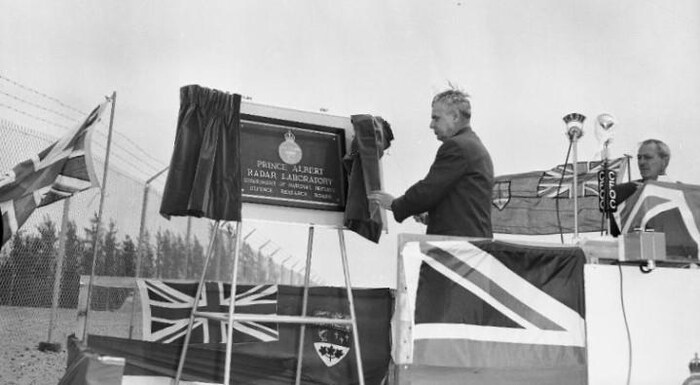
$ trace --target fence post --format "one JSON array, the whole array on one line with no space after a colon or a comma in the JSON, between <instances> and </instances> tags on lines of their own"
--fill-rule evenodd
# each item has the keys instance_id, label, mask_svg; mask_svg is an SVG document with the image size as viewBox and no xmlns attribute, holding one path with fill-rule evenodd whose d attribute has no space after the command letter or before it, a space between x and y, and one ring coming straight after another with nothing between
<instances>
[{"instance_id":1,"label":"fence post","mask_svg":"<svg viewBox=\"0 0 700 385\"><path fill-rule=\"evenodd\" d=\"M59 238L58 252L55 270L52 301L52 305L48 329L48 336L46 344L40 342L40 350L60 351L61 343L52 344L52 334L56 317L60 296L62 271L65 258L65 248L67 233L69 211L71 198L69 197L64 200L61 228Z\"/></svg>"},{"instance_id":2,"label":"fence post","mask_svg":"<svg viewBox=\"0 0 700 385\"><path fill-rule=\"evenodd\" d=\"M142 258L145 253L145 229L146 215L148 203L148 195L150 187L150 183L156 178L169 169L168 166L154 175L145 182L143 196L140 223L137 256L135 275L136 281L141 275ZM138 289L135 282L133 297L129 330L129 339L132 339L135 311L135 304L138 293L137 292Z\"/></svg>"}]
</instances>

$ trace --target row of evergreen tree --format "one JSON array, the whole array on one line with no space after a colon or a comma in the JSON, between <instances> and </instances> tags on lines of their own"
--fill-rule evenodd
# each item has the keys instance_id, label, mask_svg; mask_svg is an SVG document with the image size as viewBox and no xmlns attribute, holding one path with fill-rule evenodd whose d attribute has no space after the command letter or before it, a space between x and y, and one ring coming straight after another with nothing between
<instances>
[{"instance_id":1,"label":"row of evergreen tree","mask_svg":"<svg viewBox=\"0 0 700 385\"><path fill-rule=\"evenodd\" d=\"M43 222L36 226L36 232L23 230L18 231L4 248L10 248L0 256L0 306L51 307L58 256L59 234L56 224L47 216ZM95 263L95 276L112 276L135 277L139 251L137 242L127 234L118 240L118 230L114 221L110 220L104 230L97 232L98 217L94 215L90 222L90 226L82 229L82 236L73 220L68 223L65 236L65 253L60 280L59 307L76 308L78 299L80 275L91 275L95 244L99 245ZM154 239L147 231L142 241L144 245L139 276L147 278L168 279L199 279L205 261L205 249L195 236L190 244L179 234L167 230L156 232ZM239 266L238 282L243 283L278 282L280 271L255 253L248 244L243 243ZM236 244L231 229L223 228L219 232L205 279L229 282L233 250ZM120 307L131 291L125 290L96 288L92 296L91 307L95 309L115 309Z\"/></svg>"}]
</instances>

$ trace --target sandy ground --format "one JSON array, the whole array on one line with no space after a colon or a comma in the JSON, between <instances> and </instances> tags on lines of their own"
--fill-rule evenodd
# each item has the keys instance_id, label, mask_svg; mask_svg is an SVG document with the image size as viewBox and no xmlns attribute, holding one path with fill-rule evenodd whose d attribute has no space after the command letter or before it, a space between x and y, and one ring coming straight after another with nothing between
<instances>
[{"instance_id":1,"label":"sandy ground","mask_svg":"<svg viewBox=\"0 0 700 385\"><path fill-rule=\"evenodd\" d=\"M46 385L57 384L65 372L67 361L66 344L67 336L75 332L77 324L77 311L73 309L58 309L50 342L48 333L51 310L40 308L0 307L0 335L2 339L0 346L0 385ZM128 335L129 313L125 312L98 312L92 311L88 325L89 333L124 337ZM40 342L60 343L61 347L60 352L42 352L38 348Z\"/></svg>"}]
</instances>

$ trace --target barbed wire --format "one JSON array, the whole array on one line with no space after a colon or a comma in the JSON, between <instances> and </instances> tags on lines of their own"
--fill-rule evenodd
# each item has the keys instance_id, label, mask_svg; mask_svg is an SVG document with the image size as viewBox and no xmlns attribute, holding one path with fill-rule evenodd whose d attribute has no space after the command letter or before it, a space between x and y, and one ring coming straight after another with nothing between
<instances>
[{"instance_id":1,"label":"barbed wire","mask_svg":"<svg viewBox=\"0 0 700 385\"><path fill-rule=\"evenodd\" d=\"M83 115L87 115L88 114L64 103L60 100L56 98L52 97L32 88L19 83L0 74L0 80L3 80L18 87L45 98L51 100L64 107L75 112L79 113Z\"/></svg>"},{"instance_id":2,"label":"barbed wire","mask_svg":"<svg viewBox=\"0 0 700 385\"><path fill-rule=\"evenodd\" d=\"M131 139L127 136L123 134L118 131L115 131L115 133L127 141L143 154L158 164L158 167L162 169L164 167L166 167L166 165L163 161L156 158L151 155L142 148Z\"/></svg>"},{"instance_id":3,"label":"barbed wire","mask_svg":"<svg viewBox=\"0 0 700 385\"><path fill-rule=\"evenodd\" d=\"M134 166L134 170L139 170L144 165L155 173L165 167L164 163L152 157L153 161L152 162L144 161L144 159L129 149L130 148L119 143L118 140L113 140L114 147L119 151L114 151L113 154L117 157L128 163L132 166ZM49 120L0 102L0 106L33 119L67 130L69 129L69 127L53 122ZM126 153L130 156L141 161L141 164L137 165L129 161L124 157L119 155L120 151ZM107 135L98 130L92 131L101 138L101 139L107 140ZM97 141L94 143L106 150L106 146ZM54 140L57 138L53 137L53 138L47 140ZM139 148L142 152L146 151ZM102 122L100 125L105 126Z\"/></svg>"},{"instance_id":4,"label":"barbed wire","mask_svg":"<svg viewBox=\"0 0 700 385\"><path fill-rule=\"evenodd\" d=\"M57 127L65 129L69 129L67 126L61 125L43 118L34 115L5 104L1 102L0 103L0 107L3 107L18 113L32 118L49 124Z\"/></svg>"},{"instance_id":5,"label":"barbed wire","mask_svg":"<svg viewBox=\"0 0 700 385\"><path fill-rule=\"evenodd\" d=\"M0 94L2 94L7 96L13 99L37 108L54 114L69 120L71 121L75 121L76 119L68 116L59 112L34 103L24 99L0 90Z\"/></svg>"},{"instance_id":6,"label":"barbed wire","mask_svg":"<svg viewBox=\"0 0 700 385\"><path fill-rule=\"evenodd\" d=\"M55 138L47 134L28 128L16 123L5 119L0 117L0 126L11 130L23 135L41 139L42 140L46 141L47 145L56 139Z\"/></svg>"},{"instance_id":7,"label":"barbed wire","mask_svg":"<svg viewBox=\"0 0 700 385\"><path fill-rule=\"evenodd\" d=\"M160 170L151 167L149 170L143 170L142 167L145 164L136 164L118 152L112 152L110 156L117 158L122 162L131 167L131 171L140 173L145 177L139 182L144 182L150 175L154 174ZM106 145L98 142L93 142L93 144L100 148L102 153L106 153ZM99 159L104 163L104 157L95 156L95 159ZM117 167L121 168L122 164L117 162ZM127 172L127 169L122 171Z\"/></svg>"},{"instance_id":8,"label":"barbed wire","mask_svg":"<svg viewBox=\"0 0 700 385\"><path fill-rule=\"evenodd\" d=\"M143 160L143 155L156 165L148 164L152 169L159 170L166 166L164 162L154 157L126 135L114 129L115 135L128 142L131 147L137 150L142 155L138 155L128 149L124 146L115 141L114 145L132 156ZM86 113L59 100L46 94L8 78L0 74L0 79L35 94L52 101L65 108L83 115L82 117L88 116ZM73 118L64 114L3 91L0 91L4 95L26 104L54 114L75 122L80 118ZM3 104L5 107L32 118L66 130L70 127L59 124L15 108ZM97 130L99 135L107 136Z\"/></svg>"},{"instance_id":9,"label":"barbed wire","mask_svg":"<svg viewBox=\"0 0 700 385\"><path fill-rule=\"evenodd\" d=\"M133 170L141 172L147 177L161 170L164 166L150 164L147 162L143 162L137 165L127 158L123 156L117 151L113 151L112 155L124 162L133 167ZM67 127L18 109L0 102L0 106L29 117L58 127L68 129ZM138 159L139 157L125 147L119 144L115 141L113 143L118 150L126 153ZM106 152L106 145L105 145L98 141L93 141L94 144ZM106 140L107 135L99 131L92 131ZM147 174L142 170L142 166L146 166L152 174ZM56 139L55 137L53 138L42 138L51 141Z\"/></svg>"},{"instance_id":10,"label":"barbed wire","mask_svg":"<svg viewBox=\"0 0 700 385\"><path fill-rule=\"evenodd\" d=\"M154 173L159 171L166 166L161 166L150 164L147 162L140 162L140 166L135 164L118 155L121 152L113 151L112 154L116 156L125 161L131 165L135 167L136 171L142 164L154 172ZM132 152L125 147L117 144L114 140L113 143L117 149L139 160L137 155ZM99 146L106 152L106 143L104 144L98 141L93 142ZM105 134L98 131L93 131L106 140L107 138Z\"/></svg>"},{"instance_id":11,"label":"barbed wire","mask_svg":"<svg viewBox=\"0 0 700 385\"><path fill-rule=\"evenodd\" d=\"M152 156L131 139L118 131L114 130L115 135L114 139L124 140L129 143L130 147L124 146L117 140L113 140L113 146L120 151L112 151L110 155L120 160L114 165L118 169L112 170L125 177L133 179L135 172L149 177L162 170L164 163ZM30 87L23 85L4 76L0 75L0 79L51 101L70 111L78 113L85 117L86 113L57 99ZM6 92L0 91L3 94L19 102L75 122L81 118L73 118L60 112ZM71 128L0 102L0 106L31 118L66 130ZM270 240L270 244L296 261L299 258L287 253L284 247L275 242ZM93 140L94 145L100 149L106 155L106 144ZM291 269L291 265L287 267L279 261L275 261L270 253L266 255L274 264ZM107 135L101 131L93 130L101 139L107 140ZM144 161L143 157L134 153L129 148L136 149L151 161ZM95 161L104 162L104 157L95 156ZM124 165L131 168L130 172L126 170L120 170ZM99 122L102 127L107 125L103 122ZM140 163L136 164L133 159L137 159ZM28 134L32 136L38 137L40 135ZM270 252L274 255L278 252ZM52 140L47 138L41 138L47 140ZM144 166L149 170L144 170Z\"/></svg>"}]
</instances>

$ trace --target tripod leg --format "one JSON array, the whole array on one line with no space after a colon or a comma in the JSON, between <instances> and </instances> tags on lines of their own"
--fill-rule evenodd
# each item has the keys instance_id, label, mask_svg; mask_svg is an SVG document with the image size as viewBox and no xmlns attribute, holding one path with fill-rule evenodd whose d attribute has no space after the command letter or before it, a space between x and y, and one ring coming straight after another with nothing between
<instances>
[{"instance_id":1,"label":"tripod leg","mask_svg":"<svg viewBox=\"0 0 700 385\"><path fill-rule=\"evenodd\" d=\"M232 270L230 299L227 330L226 355L224 379L224 384L228 385L230 381L231 360L232 352L233 330L235 306L235 302L237 283L238 266L240 254L242 222L237 222L236 226L235 245Z\"/></svg>"},{"instance_id":2,"label":"tripod leg","mask_svg":"<svg viewBox=\"0 0 700 385\"><path fill-rule=\"evenodd\" d=\"M350 279L346 248L343 229L339 227L338 231L344 275L350 313L352 322L353 340L355 348L355 353L357 365L359 385L365 385L360 348L358 329L351 283Z\"/></svg>"},{"instance_id":3,"label":"tripod leg","mask_svg":"<svg viewBox=\"0 0 700 385\"><path fill-rule=\"evenodd\" d=\"M184 366L188 347L190 341L192 329L196 312L197 305L201 297L205 277L209 262L213 253L219 226L221 222L217 221L212 231L211 239L208 248L202 272L200 278L191 313L186 334L177 369L174 385L179 385L180 380Z\"/></svg>"},{"instance_id":4,"label":"tripod leg","mask_svg":"<svg viewBox=\"0 0 700 385\"><path fill-rule=\"evenodd\" d=\"M307 255L305 267L305 272L302 307L302 317L306 317L307 315L308 295L312 250L314 231L313 225L309 227L309 232L307 246ZM295 385L300 385L303 359L303 346L305 338L305 331L306 325L302 324L300 327L300 337L297 355L298 359L296 371Z\"/></svg>"}]
</instances>

